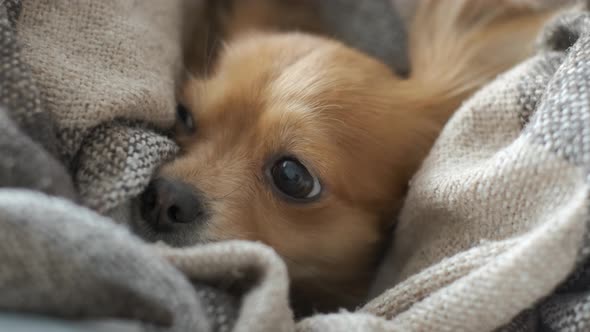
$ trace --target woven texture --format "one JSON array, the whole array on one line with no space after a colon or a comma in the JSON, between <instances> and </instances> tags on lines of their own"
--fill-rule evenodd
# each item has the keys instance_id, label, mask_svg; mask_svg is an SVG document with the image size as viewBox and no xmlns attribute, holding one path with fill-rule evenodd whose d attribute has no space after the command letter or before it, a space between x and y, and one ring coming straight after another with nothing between
<instances>
[{"instance_id":1,"label":"woven texture","mask_svg":"<svg viewBox=\"0 0 590 332\"><path fill-rule=\"evenodd\" d=\"M25 1L16 25L22 49L22 59L29 65L32 76L38 87L45 111L55 119L60 158L73 172L84 204L103 213L139 193L148 181L153 170L176 151L175 145L166 138L144 130L117 130L121 126L114 120L123 119L149 122L152 126L168 127L174 122L175 92L175 80L181 68L181 37L180 20L182 7L180 1L79 1L74 5L68 1ZM157 146L156 150L145 149L146 146Z\"/></svg>"},{"instance_id":2,"label":"woven texture","mask_svg":"<svg viewBox=\"0 0 590 332\"><path fill-rule=\"evenodd\" d=\"M5 7L0 7L0 140L0 149L3 153L0 159L0 186L5 187L21 186L31 188L55 195L71 198L75 197L73 185L65 169L55 158L57 153L54 129L51 116L41 110L39 92L32 79L29 68L22 59L22 49L17 41L15 23L21 9L19 1L5 1ZM40 169L37 165L44 165Z\"/></svg>"},{"instance_id":3,"label":"woven texture","mask_svg":"<svg viewBox=\"0 0 590 332\"><path fill-rule=\"evenodd\" d=\"M588 235L588 187L590 164L590 22L588 12L569 12L550 24L542 35L539 54L499 78L468 101L445 128L432 151L413 181L395 235L393 248L385 262L374 291L378 296L361 310L390 319L396 328L412 330L483 331L498 329L502 331L589 331L587 293L590 287L587 277ZM557 288L556 294L546 299Z\"/></svg>"}]
</instances>

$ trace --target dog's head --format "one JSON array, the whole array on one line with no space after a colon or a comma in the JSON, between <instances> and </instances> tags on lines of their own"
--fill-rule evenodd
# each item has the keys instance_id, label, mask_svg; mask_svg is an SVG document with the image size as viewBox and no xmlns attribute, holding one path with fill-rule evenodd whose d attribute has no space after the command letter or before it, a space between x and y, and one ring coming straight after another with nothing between
<instances>
[{"instance_id":1,"label":"dog's head","mask_svg":"<svg viewBox=\"0 0 590 332\"><path fill-rule=\"evenodd\" d=\"M209 78L204 80L193 79L186 84L178 114L178 138L182 151L178 158L164 166L143 196L143 212L146 222L136 228L147 237L179 246L233 239L260 241L273 247L285 259L295 285L302 284L313 293L346 288L349 294L361 294L373 268L374 259L404 193L408 180L423 155L415 151L431 141L428 121L409 111L403 95L394 93L400 80L384 65L335 41L298 34L252 36L230 44L222 53Z\"/></svg>"}]
</instances>

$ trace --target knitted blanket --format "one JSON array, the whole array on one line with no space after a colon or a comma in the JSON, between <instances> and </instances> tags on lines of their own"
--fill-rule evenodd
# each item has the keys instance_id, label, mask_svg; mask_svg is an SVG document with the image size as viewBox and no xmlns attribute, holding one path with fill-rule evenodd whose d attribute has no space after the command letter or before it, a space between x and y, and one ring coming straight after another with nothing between
<instances>
[{"instance_id":1,"label":"knitted blanket","mask_svg":"<svg viewBox=\"0 0 590 332\"><path fill-rule=\"evenodd\" d=\"M581 7L551 22L540 38L538 54L499 78L466 102L450 121L412 182L394 237L367 303L356 311L313 316L296 322L288 305L288 280L286 267L273 250L260 244L235 241L178 250L142 242L111 217L123 222L130 217L125 204L143 190L154 170L177 151L175 144L162 133L173 123L177 79L182 71L183 43L191 40L186 15L200 12L198 0L120 0L94 1L38 0L34 1L0 0L0 306L2 310L42 314L70 320L106 320L129 324L141 331L514 331L590 331L590 242L588 204L590 173L590 14ZM334 14L328 21L339 38L384 60L401 73L407 71L403 28L398 15L383 1L362 2L338 0L321 11Z\"/></svg>"}]
</instances>

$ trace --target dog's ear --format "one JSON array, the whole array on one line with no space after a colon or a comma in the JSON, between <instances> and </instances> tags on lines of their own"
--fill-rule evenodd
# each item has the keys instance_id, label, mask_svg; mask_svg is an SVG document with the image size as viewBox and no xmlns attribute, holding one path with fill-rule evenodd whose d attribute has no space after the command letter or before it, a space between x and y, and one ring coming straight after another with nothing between
<instances>
[{"instance_id":1,"label":"dog's ear","mask_svg":"<svg viewBox=\"0 0 590 332\"><path fill-rule=\"evenodd\" d=\"M222 40L226 37L222 28L225 21L229 19L234 2L233 0L220 0L188 1L185 3L189 3L183 13L182 41L183 49L183 62L186 69L195 75L206 75L211 64L212 59L215 59ZM178 77L177 81L182 82L182 77Z\"/></svg>"},{"instance_id":2,"label":"dog's ear","mask_svg":"<svg viewBox=\"0 0 590 332\"><path fill-rule=\"evenodd\" d=\"M227 12L231 11L233 7L235 0L215 0L211 1L211 0L209 2L213 3L217 6L219 10L223 10Z\"/></svg>"},{"instance_id":3,"label":"dog's ear","mask_svg":"<svg viewBox=\"0 0 590 332\"><path fill-rule=\"evenodd\" d=\"M207 17L214 23L215 30L218 32L223 32L223 27L227 25L231 20L235 10L236 5L235 2L236 0L207 0L205 5L205 9ZM245 1L243 0L237 0L239 1Z\"/></svg>"}]
</instances>

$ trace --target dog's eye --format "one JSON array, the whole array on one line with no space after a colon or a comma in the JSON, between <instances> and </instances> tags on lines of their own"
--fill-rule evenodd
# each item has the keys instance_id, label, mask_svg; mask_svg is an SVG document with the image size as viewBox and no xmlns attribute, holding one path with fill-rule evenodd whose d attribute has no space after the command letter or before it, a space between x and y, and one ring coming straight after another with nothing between
<instances>
[{"instance_id":1,"label":"dog's eye","mask_svg":"<svg viewBox=\"0 0 590 332\"><path fill-rule=\"evenodd\" d=\"M195 128L195 126L193 118L190 112L184 105L180 104L178 104L176 108L176 114L177 122L182 128L184 130L190 133L194 132Z\"/></svg>"},{"instance_id":2,"label":"dog's eye","mask_svg":"<svg viewBox=\"0 0 590 332\"><path fill-rule=\"evenodd\" d=\"M313 176L303 164L294 158L282 158L273 165L270 172L274 186L284 194L292 198L299 200L306 200L316 198L321 192L321 186L317 177Z\"/></svg>"}]
</instances>

